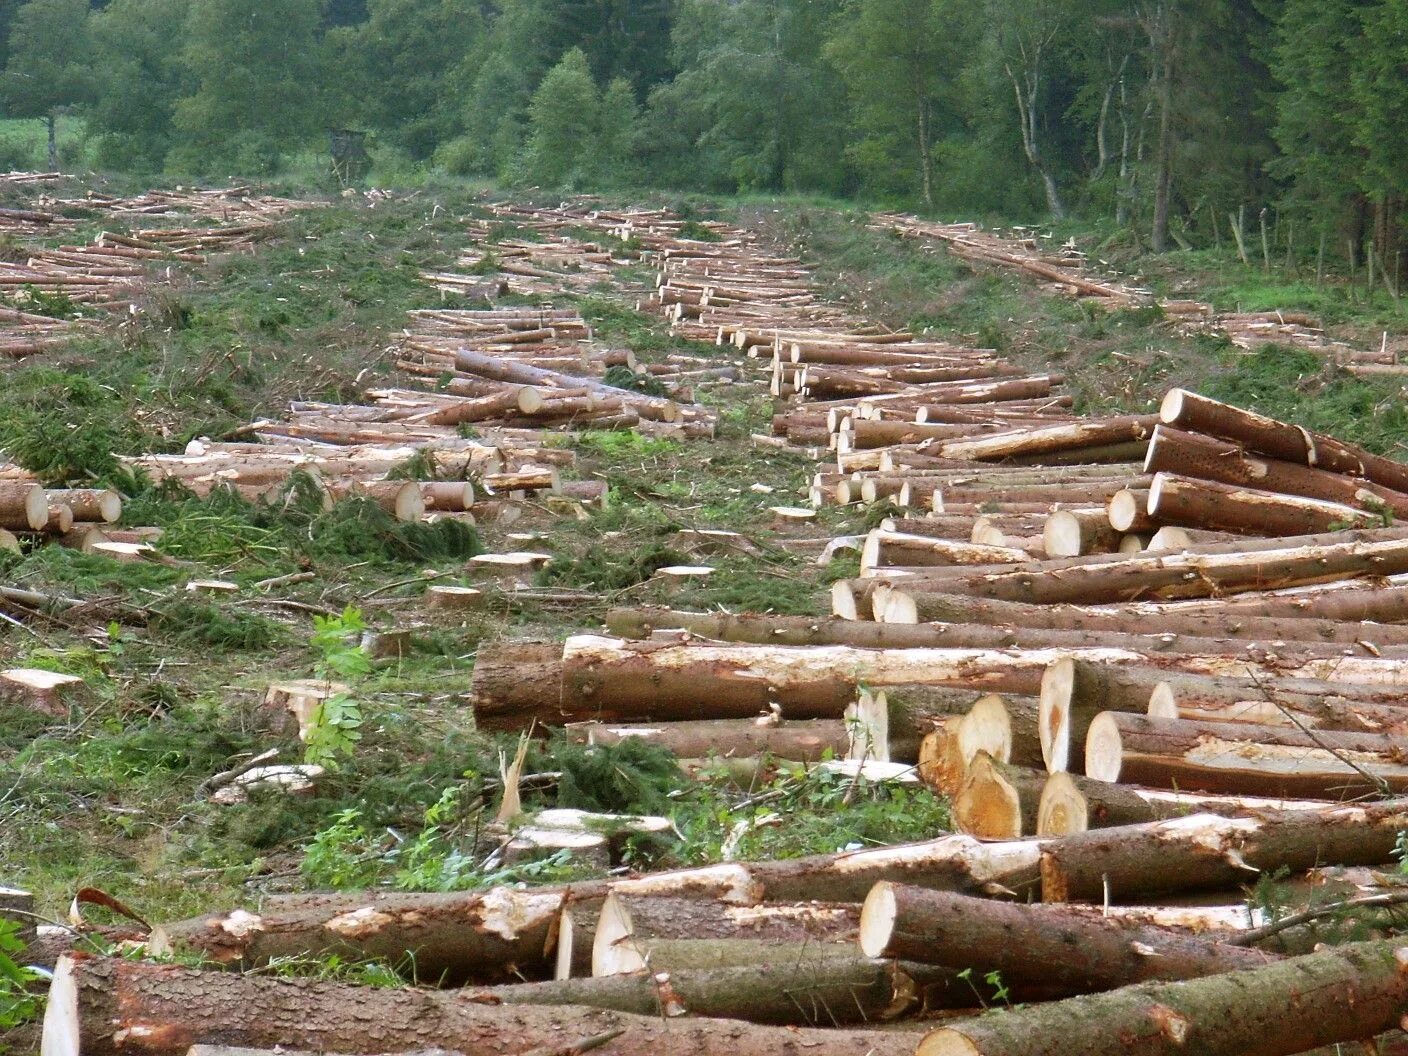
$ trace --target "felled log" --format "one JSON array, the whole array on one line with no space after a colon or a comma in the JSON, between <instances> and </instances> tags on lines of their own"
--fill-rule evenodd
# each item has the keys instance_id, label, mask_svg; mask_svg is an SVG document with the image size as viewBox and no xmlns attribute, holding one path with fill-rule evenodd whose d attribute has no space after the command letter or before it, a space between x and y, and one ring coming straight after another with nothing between
<instances>
[{"instance_id":1,"label":"felled log","mask_svg":"<svg viewBox=\"0 0 1408 1056\"><path fill-rule=\"evenodd\" d=\"M828 753L835 758L846 758L851 738L845 722L839 719L795 720L782 721L740 719L736 720L710 720L626 725L590 722L568 724L567 733L570 740L585 744L618 744L627 739L640 739L664 748L682 758L749 757L768 754L778 758L803 762L816 762Z\"/></svg>"},{"instance_id":2,"label":"felled log","mask_svg":"<svg viewBox=\"0 0 1408 1056\"><path fill-rule=\"evenodd\" d=\"M747 907L727 905L713 900L691 900L663 897L632 897L609 893L600 909L595 930L588 944L590 974L601 976L641 970L648 966L663 967L662 963L651 955L656 943L673 939L742 939L786 945L811 944L853 946L859 919L858 903L821 903L769 904Z\"/></svg>"},{"instance_id":3,"label":"felled log","mask_svg":"<svg viewBox=\"0 0 1408 1056\"><path fill-rule=\"evenodd\" d=\"M833 1031L754 1026L742 1031L737 1021L690 1020L672 1021L568 1006L535 1008L487 1003L482 992L364 987L333 983L198 971L180 966L73 954L60 959L51 988L44 1028L44 1051L51 1056L113 1056L133 1050L128 1038L138 1035L145 1056L184 1056L190 1045L202 1043L354 1053L394 1051L444 1045L467 1056L502 1056L506 1036L520 1052L558 1053L578 1042L620 1029L609 1050L620 1056L737 1056L741 1053L805 1051L810 1056L853 1056L858 1050L881 1056L908 1056L915 1044L909 1036L878 1031Z\"/></svg>"},{"instance_id":4,"label":"felled log","mask_svg":"<svg viewBox=\"0 0 1408 1056\"><path fill-rule=\"evenodd\" d=\"M1248 455L1239 444L1172 428L1161 424L1155 429L1144 465L1145 473L1170 472L1233 486L1307 497L1371 511L1376 507L1390 510L1398 517L1408 515L1408 495L1341 472L1332 472L1301 463Z\"/></svg>"},{"instance_id":5,"label":"felled log","mask_svg":"<svg viewBox=\"0 0 1408 1056\"><path fill-rule=\"evenodd\" d=\"M1184 788L1220 793L1336 799L1389 790L1408 790L1408 740L1379 734L1320 730L1308 731L1295 727L1158 718L1104 711L1091 722L1085 744L1085 773L1099 780L1119 781L1161 788Z\"/></svg>"},{"instance_id":6,"label":"felled log","mask_svg":"<svg viewBox=\"0 0 1408 1056\"><path fill-rule=\"evenodd\" d=\"M1177 982L1150 983L1051 1003L994 1011L975 1019L949 1023L926 1036L917 1048L918 1056L1045 1056L1077 1038L1083 1056L1127 1056L1132 1052L1154 1056L1195 1053L1205 1056L1286 1056L1336 1042L1356 1042L1397 1026L1404 1002L1408 1000L1408 953L1393 940L1339 947L1242 971Z\"/></svg>"},{"instance_id":7,"label":"felled log","mask_svg":"<svg viewBox=\"0 0 1408 1056\"><path fill-rule=\"evenodd\" d=\"M1131 603L1103 606L1047 605L1004 601L988 598L897 589L892 592L884 611L886 623L980 623L996 626L1053 630L1135 632L1141 635L1178 635L1202 638L1235 638L1259 641L1297 641L1353 643L1372 642L1378 645L1408 645L1408 629L1368 621L1346 622L1312 618L1261 617L1214 608L1182 609L1178 603Z\"/></svg>"},{"instance_id":8,"label":"felled log","mask_svg":"<svg viewBox=\"0 0 1408 1056\"><path fill-rule=\"evenodd\" d=\"M904 1007L923 983L946 980L946 973L926 966L866 959L851 948L792 947L747 940L720 940L742 946L734 955L751 957L749 961L717 967L685 967L663 960L637 972L496 987L476 993L483 1000L512 1005L546 1005L604 1009L646 1017L715 1017L744 1023L827 1028L882 1021Z\"/></svg>"},{"instance_id":9,"label":"felled log","mask_svg":"<svg viewBox=\"0 0 1408 1056\"><path fill-rule=\"evenodd\" d=\"M982 973L997 970L1004 982L1019 987L1040 987L1060 996L1098 992L1155 980L1191 979L1262 966L1280 959L1275 954L1217 942L1115 916L1105 918L1097 907L1013 903L881 882L868 894L861 913L860 949L866 956L905 959Z\"/></svg>"},{"instance_id":10,"label":"felled log","mask_svg":"<svg viewBox=\"0 0 1408 1056\"><path fill-rule=\"evenodd\" d=\"M21 481L0 481L0 528L12 531L41 531L48 521L48 501L45 491L40 485Z\"/></svg>"},{"instance_id":11,"label":"felled log","mask_svg":"<svg viewBox=\"0 0 1408 1056\"><path fill-rule=\"evenodd\" d=\"M945 457L985 461L994 461L1023 455L1041 455L1146 441L1159 421L1158 415L1128 415L1025 430L1016 430L979 439L946 441L938 445L938 453Z\"/></svg>"},{"instance_id":12,"label":"felled log","mask_svg":"<svg viewBox=\"0 0 1408 1056\"><path fill-rule=\"evenodd\" d=\"M1332 472L1358 476L1399 492L1408 493L1408 466L1371 453L1353 445L1180 389L1174 389L1165 395L1161 404L1159 417L1162 422L1190 432L1203 433L1235 441L1252 450L1268 456Z\"/></svg>"},{"instance_id":13,"label":"felled log","mask_svg":"<svg viewBox=\"0 0 1408 1056\"><path fill-rule=\"evenodd\" d=\"M1329 802L1212 795L1181 790L1170 791L1115 784L1065 772L1048 774L1040 790L1035 834L1039 837L1057 837L1093 829L1139 824L1184 816L1191 813L1207 813L1230 817L1272 813L1283 810L1323 810L1335 805ZM1022 794L1029 794L1032 783L1022 785Z\"/></svg>"},{"instance_id":14,"label":"felled log","mask_svg":"<svg viewBox=\"0 0 1408 1056\"><path fill-rule=\"evenodd\" d=\"M1205 813L1152 823L1088 831L1042 845L1042 901L1100 901L1108 895L1111 901L1143 901L1153 893L1227 888L1254 879L1257 871L1284 868L1296 871L1327 861L1348 865L1375 865L1391 859L1398 832L1408 824L1405 800L1388 801L1316 811L1291 812L1254 818L1227 819Z\"/></svg>"},{"instance_id":15,"label":"felled log","mask_svg":"<svg viewBox=\"0 0 1408 1056\"><path fill-rule=\"evenodd\" d=\"M1399 528L1362 534L1353 540L1300 546L1294 539L1281 540L1281 548L1228 553L1219 548L1175 554L1132 556L1112 555L1029 563L1012 569L941 569L944 591L1023 602L1091 604L1160 598L1192 598L1321 583L1362 576L1383 576L1408 571L1408 542ZM1045 575L1050 571L1061 571L1059 576Z\"/></svg>"},{"instance_id":16,"label":"felled log","mask_svg":"<svg viewBox=\"0 0 1408 1056\"><path fill-rule=\"evenodd\" d=\"M1381 522L1380 515L1343 504L1160 472L1154 478L1149 490L1148 511L1150 519L1156 523L1243 533L1289 536L1333 531L1337 527L1369 527Z\"/></svg>"}]
</instances>

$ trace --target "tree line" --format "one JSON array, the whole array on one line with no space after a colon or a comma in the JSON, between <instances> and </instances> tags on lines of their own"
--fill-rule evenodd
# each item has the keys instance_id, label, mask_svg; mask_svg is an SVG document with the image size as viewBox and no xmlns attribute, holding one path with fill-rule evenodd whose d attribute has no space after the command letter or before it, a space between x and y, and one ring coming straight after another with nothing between
<instances>
[{"instance_id":1,"label":"tree line","mask_svg":"<svg viewBox=\"0 0 1408 1056\"><path fill-rule=\"evenodd\" d=\"M0 0L0 100L12 118L80 114L95 164L114 170L255 175L275 172L290 154L321 148L331 127L366 131L382 161L563 190L642 186L724 192L812 193L945 211L1022 217L1107 216L1143 234L1154 248L1242 237L1265 206L1285 217L1285 247L1397 267L1401 205L1408 190L1408 0L110 0Z\"/></svg>"}]
</instances>

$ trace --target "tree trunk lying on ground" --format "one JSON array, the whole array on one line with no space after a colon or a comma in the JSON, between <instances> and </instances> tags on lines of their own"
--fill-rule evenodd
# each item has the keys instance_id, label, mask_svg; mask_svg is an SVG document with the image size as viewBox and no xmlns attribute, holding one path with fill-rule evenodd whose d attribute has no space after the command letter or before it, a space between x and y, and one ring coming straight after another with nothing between
<instances>
[{"instance_id":1,"label":"tree trunk lying on ground","mask_svg":"<svg viewBox=\"0 0 1408 1056\"><path fill-rule=\"evenodd\" d=\"M1408 800L1392 800L1368 804L1339 806L1321 811L1292 811L1261 817L1228 819L1204 813L1152 823L1089 831L1042 845L1042 901L1142 901L1154 893L1222 889L1256 881L1259 871L1280 869L1303 870L1326 861L1350 865L1377 865L1392 859L1399 832L1408 827Z\"/></svg>"},{"instance_id":2,"label":"tree trunk lying on ground","mask_svg":"<svg viewBox=\"0 0 1408 1056\"><path fill-rule=\"evenodd\" d=\"M1318 730L1304 731L1295 727L1169 719L1104 711L1091 722L1085 744L1085 774L1108 782L1122 781L1151 787L1189 789L1220 793L1332 799L1408 789L1408 740L1377 734Z\"/></svg>"},{"instance_id":3,"label":"tree trunk lying on ground","mask_svg":"<svg viewBox=\"0 0 1408 1056\"><path fill-rule=\"evenodd\" d=\"M608 1051L614 1056L741 1056L783 1053L812 1056L909 1056L915 1044L909 1034L880 1031L834 1031L765 1027L733 1020L683 1019L670 1023L657 1016L639 1016L568 1006L542 1008L485 1003L485 992L382 988L212 972L119 959L66 955L56 969L45 1017L43 1050L47 1056L183 1056L193 1043L354 1053L408 1051L443 1045L468 1056L503 1056L508 1038L516 1052L556 1052L604 1033L621 1030Z\"/></svg>"},{"instance_id":4,"label":"tree trunk lying on ground","mask_svg":"<svg viewBox=\"0 0 1408 1056\"><path fill-rule=\"evenodd\" d=\"M1125 784L1116 784L1062 772L1047 774L1039 792L1035 835L1039 837L1059 837L1091 829L1140 824L1185 816L1191 813L1207 813L1229 817L1272 813L1282 810L1320 810L1333 808L1335 803L1315 800L1263 799L1238 796L1220 796L1190 792L1140 788ZM1002 772L1010 787L1019 789L1022 796L1029 795L1036 782L1015 777L1006 768ZM988 812L995 813L1001 809L1001 803Z\"/></svg>"},{"instance_id":5,"label":"tree trunk lying on ground","mask_svg":"<svg viewBox=\"0 0 1408 1056\"><path fill-rule=\"evenodd\" d=\"M918 1056L1044 1056L1076 1047L1083 1056L1154 1056L1196 1053L1202 1056L1289 1056L1320 1045L1366 1039L1397 1026L1408 995L1408 949L1393 941L1340 947L1243 971L1171 983L1151 983L1047 1004L991 1012L979 1018L949 1024L927 1035L918 1047Z\"/></svg>"},{"instance_id":6,"label":"tree trunk lying on ground","mask_svg":"<svg viewBox=\"0 0 1408 1056\"><path fill-rule=\"evenodd\" d=\"M547 975L553 970L553 938L562 904L600 901L608 895L714 899L733 905L798 901L860 902L874 883L884 879L996 895L1033 889L1038 882L1039 845L1032 840L987 845L957 834L924 842L774 861L723 864L557 887L521 890L500 887L481 892L414 894L358 892L273 898L257 913L239 909L163 925L152 934L153 950L197 954L216 964L250 969L280 957L339 955L347 959L380 958L429 982L503 978L517 973Z\"/></svg>"},{"instance_id":7,"label":"tree trunk lying on ground","mask_svg":"<svg viewBox=\"0 0 1408 1056\"><path fill-rule=\"evenodd\" d=\"M1107 918L1095 907L1001 902L881 882L868 895L861 915L860 948L866 956L915 960L959 969L973 968L975 975L997 970L1004 982L1019 987L1041 987L1063 995L1095 992L1155 980L1189 979L1264 965L1278 959L1276 955L1114 917Z\"/></svg>"}]
</instances>

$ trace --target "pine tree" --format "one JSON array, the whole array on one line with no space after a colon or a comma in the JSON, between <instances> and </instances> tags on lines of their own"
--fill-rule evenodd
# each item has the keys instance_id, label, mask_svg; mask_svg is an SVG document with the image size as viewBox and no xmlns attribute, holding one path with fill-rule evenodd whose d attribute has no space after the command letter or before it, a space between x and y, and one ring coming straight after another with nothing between
<instances>
[{"instance_id":1,"label":"pine tree","mask_svg":"<svg viewBox=\"0 0 1408 1056\"><path fill-rule=\"evenodd\" d=\"M103 41L108 59L97 68L97 89L93 103L87 110L87 131L95 142L98 164L119 170L158 171L172 144L172 121L176 103L180 96L184 71L177 50L172 48L169 27L184 25L192 0L114 0L106 9L93 15L93 36Z\"/></svg>"},{"instance_id":2,"label":"pine tree","mask_svg":"<svg viewBox=\"0 0 1408 1056\"><path fill-rule=\"evenodd\" d=\"M639 108L631 84L623 78L615 78L602 91L599 105L597 133L592 144L592 155L589 167L593 183L602 186L623 186L632 184L636 177L634 154L639 123Z\"/></svg>"},{"instance_id":3,"label":"pine tree","mask_svg":"<svg viewBox=\"0 0 1408 1056\"><path fill-rule=\"evenodd\" d=\"M534 93L529 108L529 133L522 160L523 177L535 183L550 187L577 187L589 179L593 144L599 128L601 101L584 53L574 47L545 76Z\"/></svg>"}]
</instances>

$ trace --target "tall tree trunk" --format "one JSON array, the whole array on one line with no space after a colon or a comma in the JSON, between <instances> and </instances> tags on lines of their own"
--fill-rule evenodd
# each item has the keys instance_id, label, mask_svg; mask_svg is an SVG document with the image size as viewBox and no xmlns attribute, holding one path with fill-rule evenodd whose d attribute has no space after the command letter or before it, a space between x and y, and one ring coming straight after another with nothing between
<instances>
[{"instance_id":1,"label":"tall tree trunk","mask_svg":"<svg viewBox=\"0 0 1408 1056\"><path fill-rule=\"evenodd\" d=\"M923 96L921 74L916 74L917 132L921 171L922 189L925 206L929 209L933 209L933 172L931 150L928 106Z\"/></svg>"},{"instance_id":2,"label":"tall tree trunk","mask_svg":"<svg viewBox=\"0 0 1408 1056\"><path fill-rule=\"evenodd\" d=\"M56 112L52 110L46 115L47 137L48 165L51 171L57 171L59 167L59 160L56 139Z\"/></svg>"},{"instance_id":3,"label":"tall tree trunk","mask_svg":"<svg viewBox=\"0 0 1408 1056\"><path fill-rule=\"evenodd\" d=\"M1173 147L1172 138L1172 80L1174 63L1171 27L1167 23L1167 11L1162 14L1163 21L1161 43L1163 53L1161 57L1162 67L1159 83L1159 104L1160 110L1154 212L1151 240L1153 252L1162 253L1167 249Z\"/></svg>"}]
</instances>

